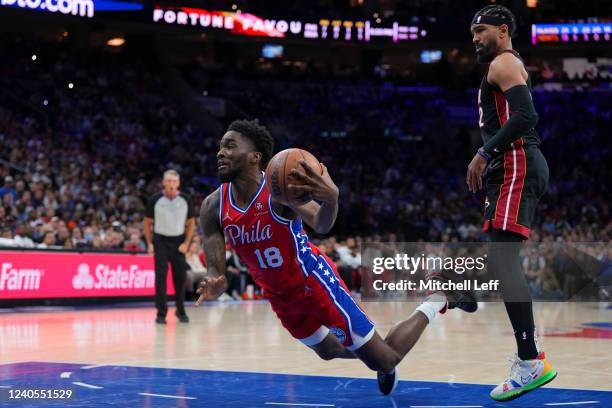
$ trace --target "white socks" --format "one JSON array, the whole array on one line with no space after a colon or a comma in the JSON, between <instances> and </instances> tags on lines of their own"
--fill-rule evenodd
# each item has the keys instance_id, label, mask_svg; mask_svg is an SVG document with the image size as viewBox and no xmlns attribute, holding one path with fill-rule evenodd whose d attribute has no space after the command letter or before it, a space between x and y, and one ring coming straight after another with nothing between
<instances>
[{"instance_id":1,"label":"white socks","mask_svg":"<svg viewBox=\"0 0 612 408\"><path fill-rule=\"evenodd\" d=\"M424 302L415 309L426 315L427 319L431 323L436 316L437 316L438 312L444 308L447 302L446 297L440 292L435 292L426 298Z\"/></svg>"}]
</instances>

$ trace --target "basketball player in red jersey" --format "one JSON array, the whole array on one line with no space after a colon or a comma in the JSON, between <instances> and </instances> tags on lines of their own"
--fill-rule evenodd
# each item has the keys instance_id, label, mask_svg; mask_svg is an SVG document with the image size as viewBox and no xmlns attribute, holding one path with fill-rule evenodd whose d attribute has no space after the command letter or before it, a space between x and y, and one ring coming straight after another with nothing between
<instances>
[{"instance_id":1,"label":"basketball player in red jersey","mask_svg":"<svg viewBox=\"0 0 612 408\"><path fill-rule=\"evenodd\" d=\"M359 358L371 369L378 372L378 381L381 392L386 395L392 392L399 381L394 368L414 345L430 321L447 307L446 297L439 292L429 296L408 319L396 325L384 339L376 332L373 324L353 299L331 260L310 242L302 227L302 220L318 233L327 233L333 227L338 211L338 189L324 166L322 175L317 174L306 162L301 162L304 171L293 170L291 174L306 184L287 186L293 193L310 194L311 201L302 205L285 206L275 201L269 192L263 170L273 154L273 140L267 129L253 121L234 121L220 141L220 148L217 154L219 179L224 183L204 200L200 213L200 222L204 237L203 242L210 277L204 280L198 290L200 296L196 305L207 299L216 299L226 288L225 235L269 301L272 308L291 335L315 351L322 359L329 360L336 358Z\"/></svg>"},{"instance_id":2,"label":"basketball player in red jersey","mask_svg":"<svg viewBox=\"0 0 612 408\"><path fill-rule=\"evenodd\" d=\"M514 331L518 352L512 359L513 363L509 377L491 391L490 396L497 401L508 401L540 387L553 380L557 373L545 357L537 348L530 290L521 268L520 253L522 241L528 239L539 199L547 188L549 171L546 160L540 150L540 140L535 129L538 119L531 95L531 84L529 75L519 54L513 49L511 37L516 33L516 21L512 12L502 5L489 5L478 11L473 18L470 27L478 61L489 64L478 93L479 123L483 144L469 164L466 179L470 191L475 192L484 187L486 192L485 215L483 230L489 233L491 243L488 255L488 266L490 271L498 275L507 312Z\"/></svg>"}]
</instances>

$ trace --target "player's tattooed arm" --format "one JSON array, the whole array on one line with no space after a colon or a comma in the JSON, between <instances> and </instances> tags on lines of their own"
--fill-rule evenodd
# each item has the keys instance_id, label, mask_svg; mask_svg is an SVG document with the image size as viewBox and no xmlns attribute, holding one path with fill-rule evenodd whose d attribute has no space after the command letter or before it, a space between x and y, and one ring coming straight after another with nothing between
<instances>
[{"instance_id":1,"label":"player's tattooed arm","mask_svg":"<svg viewBox=\"0 0 612 408\"><path fill-rule=\"evenodd\" d=\"M311 201L301 205L291 205L290 209L297 217L301 218L318 233L325 234L331 230L335 222L338 211L338 202L339 190L331 178L326 167L322 163L323 174L319 174L306 163L303 159L299 164L303 167L304 173L294 169L291 174L297 179L305 183L300 185L289 185L289 190L294 193L310 195Z\"/></svg>"},{"instance_id":2,"label":"player's tattooed arm","mask_svg":"<svg viewBox=\"0 0 612 408\"><path fill-rule=\"evenodd\" d=\"M216 299L227 289L225 248L225 241L223 231L220 224L218 215L220 190L218 189L207 197L202 204L200 211L199 221L203 236L203 246L206 260L208 276L204 278L196 292L200 295L196 303L196 307L205 300L212 300Z\"/></svg>"}]
</instances>

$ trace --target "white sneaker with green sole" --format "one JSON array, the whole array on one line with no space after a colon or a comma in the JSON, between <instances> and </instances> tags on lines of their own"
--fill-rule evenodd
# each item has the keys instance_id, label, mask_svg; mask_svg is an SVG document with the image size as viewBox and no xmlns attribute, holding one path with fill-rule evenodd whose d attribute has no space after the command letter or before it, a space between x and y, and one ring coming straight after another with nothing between
<instances>
[{"instance_id":1,"label":"white sneaker with green sole","mask_svg":"<svg viewBox=\"0 0 612 408\"><path fill-rule=\"evenodd\" d=\"M550 382L556 377L557 373L546 359L544 352L540 352L537 359L529 360L521 360L516 353L510 361L513 363L509 378L491 391L490 396L497 401L509 401L519 397Z\"/></svg>"}]
</instances>

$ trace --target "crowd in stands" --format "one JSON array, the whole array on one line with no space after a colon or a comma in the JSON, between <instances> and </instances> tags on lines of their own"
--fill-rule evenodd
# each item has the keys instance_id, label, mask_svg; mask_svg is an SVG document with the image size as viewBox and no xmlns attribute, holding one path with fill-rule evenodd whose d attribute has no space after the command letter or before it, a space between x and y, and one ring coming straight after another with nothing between
<instances>
[{"instance_id":1,"label":"crowd in stands","mask_svg":"<svg viewBox=\"0 0 612 408\"><path fill-rule=\"evenodd\" d=\"M18 40L0 43L0 59L13 62L0 66L0 76L11 83L0 96L0 195L3 204L0 208L0 229L4 239L14 238L21 246L41 245L59 248L86 248L116 250L143 250L142 222L146 197L160 189L161 175L166 168L174 168L182 174L184 190L197 196L207 193L208 186L190 184L192 176L212 172L214 167L214 141L193 128L181 114L177 104L158 90L163 87L162 77L155 70L156 64L139 56L94 49L75 49L67 44Z\"/></svg>"},{"instance_id":2,"label":"crowd in stands","mask_svg":"<svg viewBox=\"0 0 612 408\"><path fill-rule=\"evenodd\" d=\"M234 101L247 112L255 112L280 138L281 147L296 146L312 151L329 169L340 189L341 216L335 229L336 233L366 236L375 233L394 232L403 240L447 241L454 238L464 241L484 240L479 228L484 200L483 194L471 195L465 187L465 170L480 142L478 134L466 126L465 119L477 122L475 92L450 93L438 88L365 84L361 86L326 82L284 82L267 78L245 80L230 75L224 80L219 78L210 92ZM607 163L611 153L605 134L612 125L612 108L608 102L611 93L570 90L552 92L540 90L533 93L540 120L537 129L542 140L542 149L548 161L551 176L549 190L540 203L534 233L534 240L609 241L612 231L609 200L612 171Z\"/></svg>"},{"instance_id":3,"label":"crowd in stands","mask_svg":"<svg viewBox=\"0 0 612 408\"><path fill-rule=\"evenodd\" d=\"M22 40L0 44L0 59L12 62L0 65L0 78L10 78L11 87L0 94L0 244L25 247L139 251L145 250L142 233L144 200L159 189L162 170L175 167L181 175L182 189L193 196L196 205L216 187L196 176L214 177L217 137L190 124L172 98L163 93L163 74L145 57L89 48L76 50L62 42L42 45L36 41ZM316 240L338 263L342 275L358 289L359 246L368 240L485 241L480 229L484 196L466 191L465 171L478 143L476 124L476 97L474 89L450 92L435 86L400 86L390 82L294 81L228 76L216 76L208 88L211 96L226 98L250 116L259 118L278 140L277 150L293 145L313 152L328 168L340 191L340 214L331 236ZM536 91L533 98L540 117L538 129L551 173L550 187L539 206L532 241L609 242L612 232L610 212L610 146L606 136L612 126L610 93L566 90L555 92ZM206 269L197 245L189 249L195 281ZM237 292L245 283L237 281Z\"/></svg>"}]
</instances>

